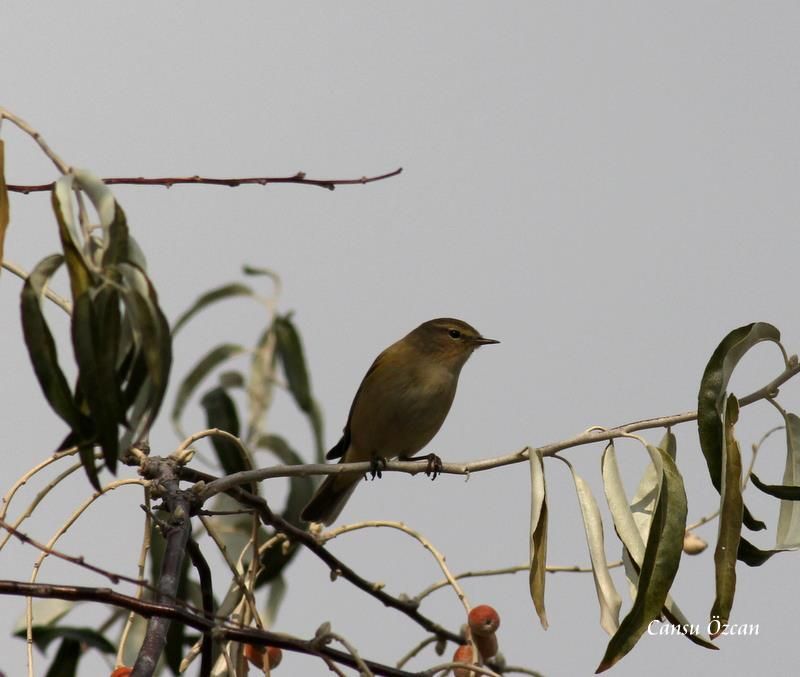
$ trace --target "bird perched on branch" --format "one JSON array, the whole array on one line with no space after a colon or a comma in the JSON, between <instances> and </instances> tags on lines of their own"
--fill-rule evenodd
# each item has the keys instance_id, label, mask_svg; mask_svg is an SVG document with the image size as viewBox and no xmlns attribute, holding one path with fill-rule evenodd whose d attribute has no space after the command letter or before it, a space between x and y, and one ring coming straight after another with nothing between
<instances>
[{"instance_id":1,"label":"bird perched on branch","mask_svg":"<svg viewBox=\"0 0 800 677\"><path fill-rule=\"evenodd\" d=\"M375 360L363 379L352 403L342 438L327 454L328 459L338 458L345 463L372 461L375 469L388 459L398 458L407 460L427 445L443 424L454 398L461 369L474 350L484 345L500 343L493 339L485 338L467 322L451 318L440 318L425 322L382 352ZM361 478L358 473L338 473L327 476L303 511L302 517L305 521L331 524L339 515ZM433 455L428 455L428 473L435 473L440 461Z\"/></svg>"}]
</instances>

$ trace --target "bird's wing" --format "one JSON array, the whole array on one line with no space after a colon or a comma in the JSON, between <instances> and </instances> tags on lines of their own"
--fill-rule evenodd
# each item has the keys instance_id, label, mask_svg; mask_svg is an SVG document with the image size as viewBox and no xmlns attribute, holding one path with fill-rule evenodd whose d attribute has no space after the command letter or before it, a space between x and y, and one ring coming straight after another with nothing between
<instances>
[{"instance_id":1,"label":"bird's wing","mask_svg":"<svg viewBox=\"0 0 800 677\"><path fill-rule=\"evenodd\" d=\"M342 438L327 452L326 457L329 460L343 457L350 445L351 435L350 427L354 409L361 393L369 377L374 373L381 363L386 351L383 351L374 361L365 375L355 395L349 411L347 422L344 428Z\"/></svg>"}]
</instances>

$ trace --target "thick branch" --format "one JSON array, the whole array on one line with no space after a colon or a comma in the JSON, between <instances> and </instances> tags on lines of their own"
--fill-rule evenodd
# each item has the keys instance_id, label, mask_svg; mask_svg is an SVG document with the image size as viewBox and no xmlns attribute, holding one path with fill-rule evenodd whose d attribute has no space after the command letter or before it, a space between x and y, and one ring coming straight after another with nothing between
<instances>
[{"instance_id":1,"label":"thick branch","mask_svg":"<svg viewBox=\"0 0 800 677\"><path fill-rule=\"evenodd\" d=\"M180 582L182 565L191 533L190 514L194 497L188 492L179 490L179 481L175 472L175 465L165 462L155 463L156 459L152 459L149 468L159 485L159 489L164 491L164 502L169 513L168 522L162 528L166 540L164 554L157 584L158 592L157 601L161 602L175 598ZM171 619L160 616L153 616L149 620L144 640L133 668L132 677L150 677L154 673L165 646Z\"/></svg>"},{"instance_id":2,"label":"thick branch","mask_svg":"<svg viewBox=\"0 0 800 677\"><path fill-rule=\"evenodd\" d=\"M148 602L116 592L111 589L48 584L36 584L0 579L0 594L79 601L95 601L130 610L146 618L162 617L180 622L201 632L215 632L220 638L262 646L272 646L309 655L325 657L333 661L356 668L358 664L350 654L287 635L270 631L221 625L181 607L155 602ZM392 677L412 677L416 674L365 659L366 664L374 674Z\"/></svg>"},{"instance_id":3,"label":"thick branch","mask_svg":"<svg viewBox=\"0 0 800 677\"><path fill-rule=\"evenodd\" d=\"M232 487L276 477L323 475L343 473L367 473L373 468L370 462L358 463L310 464L291 466L281 465L234 473L208 483L201 493L201 498L204 502L217 493L229 491ZM697 419L697 411L690 411L685 413L636 421L608 429L594 428L568 439L538 447L543 456L550 456L569 448L625 437L634 432L648 429L667 428ZM528 460L529 446L518 451L501 457L484 459L470 463L442 463L440 473L466 475ZM777 377L769 383L739 400L740 408L761 400L775 398L780 386L800 372L800 364L790 360L790 365ZM384 471L402 472L414 475L427 469L427 460L416 461L390 461L380 468Z\"/></svg>"},{"instance_id":4,"label":"thick branch","mask_svg":"<svg viewBox=\"0 0 800 677\"><path fill-rule=\"evenodd\" d=\"M387 179L399 175L402 171L402 167L392 171L377 176L346 179L326 179L308 178L304 172L299 172L293 175L280 177L259 177L215 178L195 176L183 177L159 177L155 178L137 177L112 177L102 179L105 184L114 185L162 186L168 188L179 184L208 185L235 187L243 185L296 184L321 187L330 190L334 190L336 186L365 184ZM9 192L29 193L50 191L54 186L53 182L44 184L23 185L7 184L7 188Z\"/></svg>"}]
</instances>

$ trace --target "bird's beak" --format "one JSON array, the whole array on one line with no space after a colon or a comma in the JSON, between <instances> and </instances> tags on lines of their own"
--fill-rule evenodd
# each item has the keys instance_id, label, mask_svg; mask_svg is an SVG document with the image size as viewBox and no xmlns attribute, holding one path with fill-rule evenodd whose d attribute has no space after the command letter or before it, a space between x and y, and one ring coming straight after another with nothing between
<instances>
[{"instance_id":1,"label":"bird's beak","mask_svg":"<svg viewBox=\"0 0 800 677\"><path fill-rule=\"evenodd\" d=\"M478 337L473 340L474 343L479 346L485 345L496 344L500 343L500 341L494 339L482 337Z\"/></svg>"}]
</instances>

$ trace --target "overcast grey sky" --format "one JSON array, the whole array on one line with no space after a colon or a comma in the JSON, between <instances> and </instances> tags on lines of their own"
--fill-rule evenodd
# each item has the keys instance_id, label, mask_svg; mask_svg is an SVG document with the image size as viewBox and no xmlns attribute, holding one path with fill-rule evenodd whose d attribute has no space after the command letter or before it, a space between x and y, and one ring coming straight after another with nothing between
<instances>
[{"instance_id":1,"label":"overcast grey sky","mask_svg":"<svg viewBox=\"0 0 800 677\"><path fill-rule=\"evenodd\" d=\"M462 317L502 345L480 351L465 368L453 412L430 448L449 460L475 460L561 439L586 429L693 409L704 363L730 329L759 319L777 324L791 353L800 346L800 321L796 307L800 161L800 7L795 3L700 2L470 3L443 2L31 3L6 0L0 7L0 104L29 120L67 161L102 175L283 175L302 170L315 177L358 177L403 167L403 175L384 182L329 191L301 186L122 188L114 190L146 255L166 313L173 319L201 290L236 278L243 263L273 268L283 278L282 310L293 309L305 342L329 444L335 443L359 381L377 352L421 322L442 315ZM419 529L444 551L454 571L523 564L528 556L528 466L516 465L470 478L390 476L359 488L342 520L395 519ZM613 674L781 674L775 664L794 659L798 559L787 553L752 571L742 566L732 620L760 625L759 636L720 638L720 652L705 651L680 638L645 637ZM553 675L591 674L606 648L590 575L560 574L548 578L549 631L536 622L524 574L465 582L472 603L491 603L502 613L501 648L508 660ZM326 619L370 658L392 663L423 636L421 630L340 580L332 584L322 563L304 552L288 572L289 591L274 628L307 637ZM0 281L2 381L0 400L4 487L51 451L64 430L44 404L22 344L18 318L19 281L4 273ZM402 535L376 531L355 533L330 546L368 578L383 580L389 592L414 594L440 576L429 555ZM59 547L132 575L141 531L140 494L128 487L107 498ZM27 268L56 249L57 235L46 195L14 196L5 256ZM561 464L548 463L551 564L588 562L574 489ZM220 309L177 341L173 386L202 352L218 341L254 338L263 320L244 302ZM682 562L674 596L693 621L704 622L714 598L712 551ZM714 509L715 500L691 423L676 429L692 521ZM32 143L5 123L7 180L17 183L51 181L55 174ZM27 532L45 541L88 491L81 476L30 521ZM7 637L24 603L6 598L0 630L0 669L10 676L24 673L24 643ZM740 395L768 381L782 369L777 351L759 347L732 383ZM310 450L308 432L289 402L280 399L269 423L301 449ZM747 409L738 431L744 449L779 420L764 404ZM437 592L423 610L451 629L462 623L462 609L450 591ZM0 553L0 577L27 579L35 554L18 546ZM601 497L598 445L567 452ZM778 483L784 459L778 436L767 445L758 466L762 478ZM43 580L97 584L98 579L48 560ZM619 446L631 492L645 459L634 443ZM288 655L278 674L328 674L320 662ZM153 437L159 453L172 449L175 437L163 421ZM778 508L755 496L752 509L774 525ZM788 386L781 402L797 411L798 387ZM420 670L440 659L428 652L411 665ZM620 550L609 530L606 551L614 559ZM86 661L85 674L103 674L102 663ZM188 423L200 429L202 418L193 404ZM753 540L769 547L775 531ZM67 324L53 312L54 325L63 333ZM699 531L713 541L715 526Z\"/></svg>"}]
</instances>

